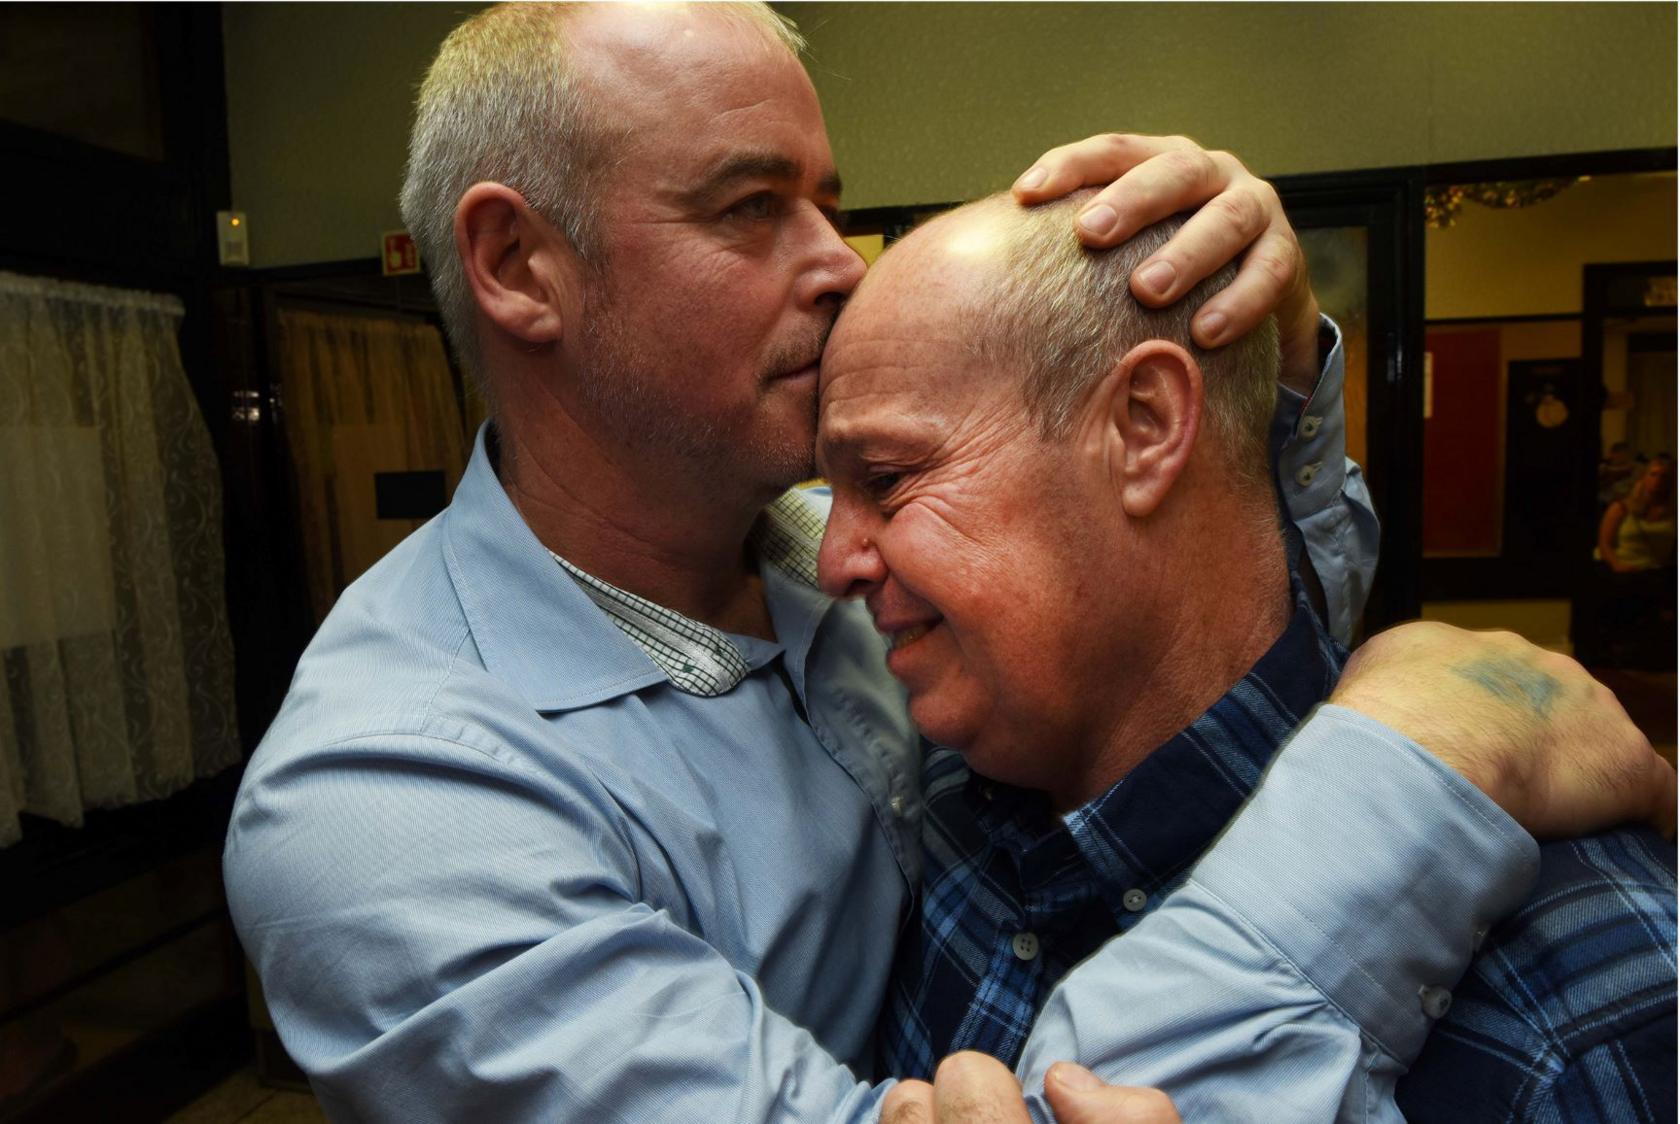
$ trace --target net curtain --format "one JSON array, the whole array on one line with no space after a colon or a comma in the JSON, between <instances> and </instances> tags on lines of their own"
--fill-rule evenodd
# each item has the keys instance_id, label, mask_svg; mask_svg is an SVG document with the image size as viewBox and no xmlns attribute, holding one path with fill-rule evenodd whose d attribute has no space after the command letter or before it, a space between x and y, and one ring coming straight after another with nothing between
<instances>
[{"instance_id":1,"label":"net curtain","mask_svg":"<svg viewBox=\"0 0 1680 1124\"><path fill-rule=\"evenodd\" d=\"M78 827L85 811L160 798L240 760L233 695L233 652L225 610L219 466L182 366L176 338L182 307L170 297L0 273L0 713L0 847L19 839L22 811Z\"/></svg>"}]
</instances>

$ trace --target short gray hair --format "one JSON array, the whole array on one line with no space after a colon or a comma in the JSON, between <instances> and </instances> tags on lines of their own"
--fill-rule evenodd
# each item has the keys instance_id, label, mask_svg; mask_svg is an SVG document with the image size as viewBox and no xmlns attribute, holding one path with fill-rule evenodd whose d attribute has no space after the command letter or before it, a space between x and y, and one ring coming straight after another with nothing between
<instances>
[{"instance_id":1,"label":"short gray hair","mask_svg":"<svg viewBox=\"0 0 1680 1124\"><path fill-rule=\"evenodd\" d=\"M1280 364L1278 329L1272 317L1240 339L1209 351L1193 344L1190 321L1198 308L1236 276L1236 265L1228 264L1165 309L1142 306L1130 292L1130 274L1184 225L1185 214L1149 226L1115 249L1097 252L1082 247L1074 232L1074 217L1092 193L1082 192L1055 202L1024 209L1005 193L969 206L995 212L1007 239L1000 275L979 314L974 346L983 361L1022 373L1025 403L1046 438L1067 435L1085 394L1133 347L1153 338L1180 344L1198 361L1204 380L1204 429L1217 441L1238 479L1270 489L1269 434Z\"/></svg>"},{"instance_id":2,"label":"short gray hair","mask_svg":"<svg viewBox=\"0 0 1680 1124\"><path fill-rule=\"evenodd\" d=\"M464 192L476 182L491 181L516 189L533 209L562 231L584 261L599 264L601 249L597 178L608 165L617 135L598 112L570 62L565 26L572 13L590 6L581 2L495 5L461 24L445 39L420 88L400 202L402 216L425 262L448 337L461 364L489 397L474 332L474 301L453 244L453 214ZM797 56L805 44L791 22L761 2L706 5L706 10L767 34Z\"/></svg>"}]
</instances>

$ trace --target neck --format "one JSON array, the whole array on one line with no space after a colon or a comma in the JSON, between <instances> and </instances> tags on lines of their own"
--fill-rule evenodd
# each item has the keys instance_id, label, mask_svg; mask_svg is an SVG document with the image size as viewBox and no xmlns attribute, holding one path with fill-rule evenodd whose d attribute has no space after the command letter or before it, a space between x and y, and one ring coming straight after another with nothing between
<instances>
[{"instance_id":1,"label":"neck","mask_svg":"<svg viewBox=\"0 0 1680 1124\"><path fill-rule=\"evenodd\" d=\"M755 520L774 494L737 488L717 475L652 461L645 451L603 436L598 428L580 424L573 414L548 396L526 396L519 402L504 402L497 427L500 449L498 476L519 513L543 545L584 571L626 591L723 630L769 638L774 637L761 581L746 542Z\"/></svg>"},{"instance_id":2,"label":"neck","mask_svg":"<svg viewBox=\"0 0 1680 1124\"><path fill-rule=\"evenodd\" d=\"M1109 789L1158 748L1198 718L1246 675L1283 634L1291 614L1290 587L1283 544L1274 524L1249 518L1210 518L1178 538L1180 548L1163 553L1152 577L1154 588L1175 592L1155 598L1150 621L1134 635L1148 636L1146 648L1126 654L1124 684L1097 725L1091 729L1066 784L1049 794L1058 813L1081 806ZM1183 574L1197 575L1186 589Z\"/></svg>"}]
</instances>

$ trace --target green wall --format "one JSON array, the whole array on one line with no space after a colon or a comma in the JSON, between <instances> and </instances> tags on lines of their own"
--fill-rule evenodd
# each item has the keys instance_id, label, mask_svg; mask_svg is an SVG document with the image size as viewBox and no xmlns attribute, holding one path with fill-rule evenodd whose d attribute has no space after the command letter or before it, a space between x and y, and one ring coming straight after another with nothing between
<instances>
[{"instance_id":1,"label":"green wall","mask_svg":"<svg viewBox=\"0 0 1680 1124\"><path fill-rule=\"evenodd\" d=\"M1276 174L1676 143L1676 8L1668 4L895 4L781 3L812 42L811 67L853 208L967 199L1003 186L1046 146L1101 131L1179 132L1236 152L1263 174ZM269 265L373 256L380 231L400 225L395 205L413 91L437 42L473 5L224 4L233 185L236 204L250 213L255 263Z\"/></svg>"}]
</instances>

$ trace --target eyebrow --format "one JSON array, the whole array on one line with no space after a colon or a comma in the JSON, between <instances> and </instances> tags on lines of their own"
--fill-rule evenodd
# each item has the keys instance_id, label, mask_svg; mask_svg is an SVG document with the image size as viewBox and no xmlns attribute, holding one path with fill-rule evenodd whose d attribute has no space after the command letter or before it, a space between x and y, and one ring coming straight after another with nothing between
<instances>
[{"instance_id":1,"label":"eyebrow","mask_svg":"<svg viewBox=\"0 0 1680 1124\"><path fill-rule=\"evenodd\" d=\"M820 467L826 468L835 460L860 460L883 457L890 458L916 452L918 435L912 431L888 422L861 429L857 424L840 427L837 434L832 426L825 430L820 428L815 445L816 458Z\"/></svg>"},{"instance_id":2,"label":"eyebrow","mask_svg":"<svg viewBox=\"0 0 1680 1124\"><path fill-rule=\"evenodd\" d=\"M696 186L682 193L683 200L692 204L704 203L711 200L737 182L754 179L797 180L802 172L798 162L784 155L771 152L737 152L726 157L709 171ZM838 198L843 187L838 172L831 172L818 183L820 193Z\"/></svg>"}]
</instances>

